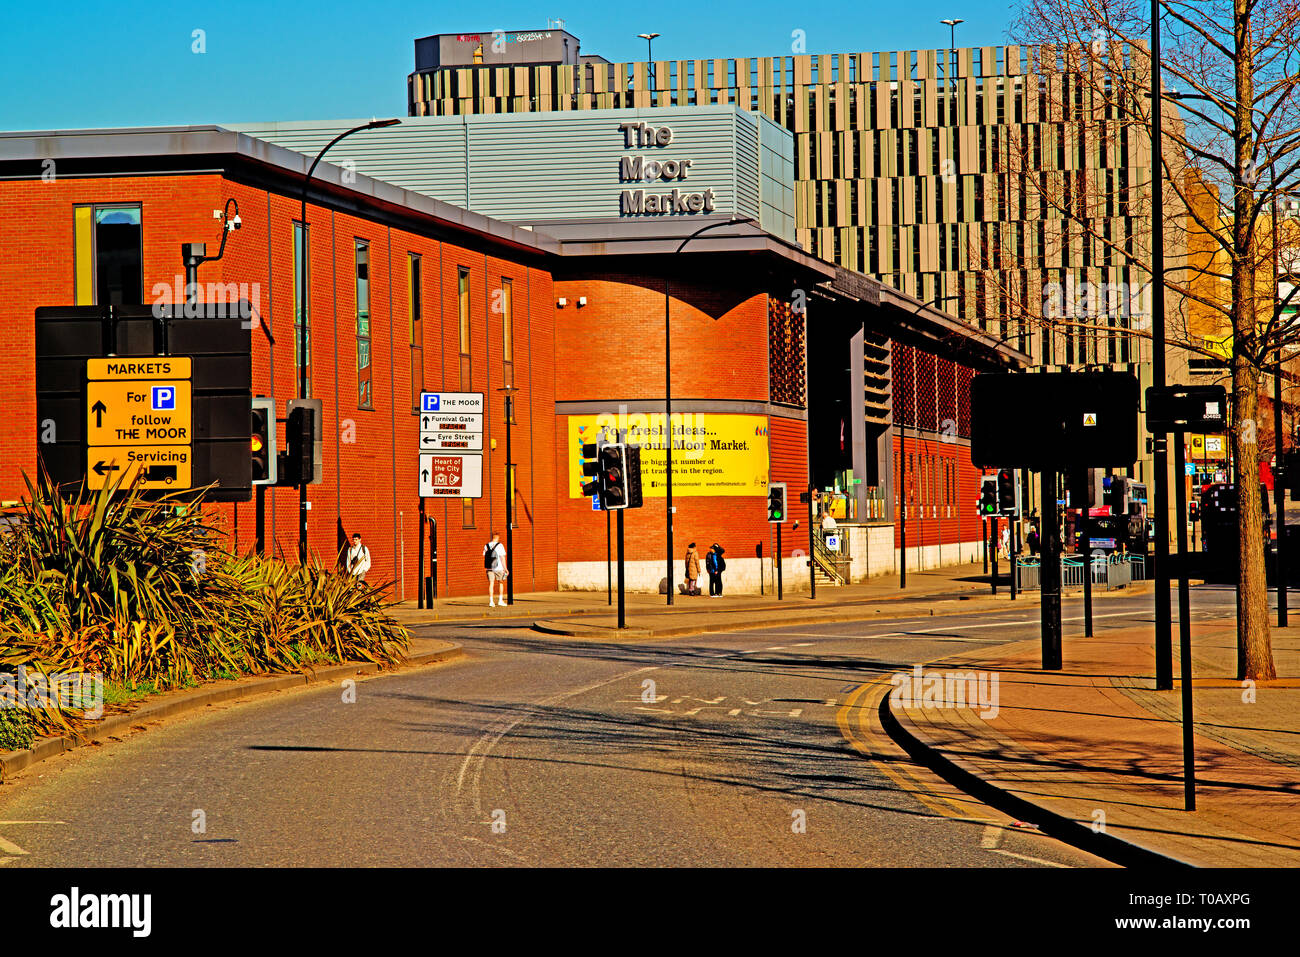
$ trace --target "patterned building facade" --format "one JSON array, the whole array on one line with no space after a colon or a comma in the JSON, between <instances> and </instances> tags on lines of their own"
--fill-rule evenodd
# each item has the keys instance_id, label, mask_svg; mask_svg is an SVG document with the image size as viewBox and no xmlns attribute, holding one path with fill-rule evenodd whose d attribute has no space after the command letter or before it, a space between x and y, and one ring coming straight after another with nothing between
<instances>
[{"instance_id":1,"label":"patterned building facade","mask_svg":"<svg viewBox=\"0 0 1300 957\"><path fill-rule=\"evenodd\" d=\"M1073 366L1098 363L1121 367L1150 361L1147 341L1131 333L1149 307L1143 279L1117 250L1142 251L1150 234L1149 217L1139 199L1150 184L1149 141L1142 126L1124 119L1113 92L1078 48L1007 47L614 63L583 56L584 62L448 68L413 72L407 81L412 116L668 107L729 103L762 113L791 130L794 136L797 240L813 255L864 273L1006 340L1042 365ZM1046 324L1033 320L1068 313L1099 290L1106 303L1101 321Z\"/></svg>"}]
</instances>

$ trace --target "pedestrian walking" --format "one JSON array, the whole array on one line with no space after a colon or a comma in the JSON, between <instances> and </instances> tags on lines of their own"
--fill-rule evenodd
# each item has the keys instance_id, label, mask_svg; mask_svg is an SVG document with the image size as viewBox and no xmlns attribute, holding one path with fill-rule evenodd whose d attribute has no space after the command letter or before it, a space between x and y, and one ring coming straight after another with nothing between
<instances>
[{"instance_id":1,"label":"pedestrian walking","mask_svg":"<svg viewBox=\"0 0 1300 957\"><path fill-rule=\"evenodd\" d=\"M700 560L695 542L691 542L685 556L685 595L699 595L698 580L700 572Z\"/></svg>"},{"instance_id":2,"label":"pedestrian walking","mask_svg":"<svg viewBox=\"0 0 1300 957\"><path fill-rule=\"evenodd\" d=\"M709 576L709 597L721 597L723 593L723 584L722 575L727 565L723 556L725 549L715 542L711 547L706 557L705 564L705 569Z\"/></svg>"},{"instance_id":3,"label":"pedestrian walking","mask_svg":"<svg viewBox=\"0 0 1300 957\"><path fill-rule=\"evenodd\" d=\"M1026 538L1026 542L1031 556L1037 556L1040 545L1040 537L1037 523L1033 521L1030 525Z\"/></svg>"},{"instance_id":4,"label":"pedestrian walking","mask_svg":"<svg viewBox=\"0 0 1300 957\"><path fill-rule=\"evenodd\" d=\"M1004 558L1009 559L1011 555L1011 536L1010 521L1001 529L1001 548Z\"/></svg>"},{"instance_id":5,"label":"pedestrian walking","mask_svg":"<svg viewBox=\"0 0 1300 957\"><path fill-rule=\"evenodd\" d=\"M355 531L351 537L351 544L346 555L346 566L350 574L355 578L364 582L366 574L371 566L371 557L368 549L362 542L362 536Z\"/></svg>"},{"instance_id":6,"label":"pedestrian walking","mask_svg":"<svg viewBox=\"0 0 1300 957\"><path fill-rule=\"evenodd\" d=\"M493 532L489 541L483 548L484 564L487 577L490 608L497 604L494 588L499 589L500 597L499 604L504 607L507 603L506 594L506 581L508 574L506 547L500 541L498 533Z\"/></svg>"}]
</instances>

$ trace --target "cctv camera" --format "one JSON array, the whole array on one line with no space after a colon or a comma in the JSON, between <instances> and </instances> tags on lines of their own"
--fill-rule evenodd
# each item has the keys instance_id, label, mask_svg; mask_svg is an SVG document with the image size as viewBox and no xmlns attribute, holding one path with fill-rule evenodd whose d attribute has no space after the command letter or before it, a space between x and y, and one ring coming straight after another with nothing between
<instances>
[{"instance_id":1,"label":"cctv camera","mask_svg":"<svg viewBox=\"0 0 1300 957\"><path fill-rule=\"evenodd\" d=\"M227 229L236 230L241 228L242 222L240 217L237 213L227 225Z\"/></svg>"}]
</instances>

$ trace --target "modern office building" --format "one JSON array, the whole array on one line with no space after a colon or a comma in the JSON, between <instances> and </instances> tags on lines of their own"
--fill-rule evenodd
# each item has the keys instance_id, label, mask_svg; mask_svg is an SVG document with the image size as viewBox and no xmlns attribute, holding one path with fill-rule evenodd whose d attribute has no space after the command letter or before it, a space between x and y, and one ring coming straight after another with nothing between
<instances>
[{"instance_id":1,"label":"modern office building","mask_svg":"<svg viewBox=\"0 0 1300 957\"><path fill-rule=\"evenodd\" d=\"M1145 276L1114 251L1149 249L1149 207L1136 200L1151 186L1149 138L1141 125L1124 119L1088 57L1078 47L987 47L977 48L611 63L503 60L490 65L420 66L408 76L408 111L414 116L625 110L708 108L729 103L766 116L790 130L794 138L796 239L807 251L933 305L1030 356L1034 367L1064 369L1098 365L1135 372L1144 388L1150 382L1149 291ZM891 352L888 333L868 328L862 363L867 395L887 396L907 380L904 351ZM898 444L909 399L896 397L889 430ZM1133 70L1132 51L1108 49L1107 69ZM1185 378L1186 354L1168 353L1170 378ZM1135 476L1150 479L1150 458L1143 435ZM1170 295L1165 306L1172 322L1180 306ZM867 429L879 427L875 411L867 405ZM921 407L935 400L918 395Z\"/></svg>"}]
</instances>

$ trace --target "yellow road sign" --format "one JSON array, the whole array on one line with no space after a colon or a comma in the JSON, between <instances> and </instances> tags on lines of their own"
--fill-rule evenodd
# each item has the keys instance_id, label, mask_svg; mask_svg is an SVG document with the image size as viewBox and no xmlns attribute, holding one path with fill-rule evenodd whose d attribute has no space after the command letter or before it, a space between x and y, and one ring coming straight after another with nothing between
<instances>
[{"instance_id":1,"label":"yellow road sign","mask_svg":"<svg viewBox=\"0 0 1300 957\"><path fill-rule=\"evenodd\" d=\"M87 380L118 380L190 379L192 366L190 357L147 356L143 357L125 357L93 358L87 360Z\"/></svg>"},{"instance_id":2,"label":"yellow road sign","mask_svg":"<svg viewBox=\"0 0 1300 957\"><path fill-rule=\"evenodd\" d=\"M140 477L139 487L147 489L187 489L191 487L192 452L189 446L162 446L137 445L89 447L87 451L86 476L89 487L98 488L122 478L122 488L130 487Z\"/></svg>"},{"instance_id":3,"label":"yellow road sign","mask_svg":"<svg viewBox=\"0 0 1300 957\"><path fill-rule=\"evenodd\" d=\"M184 380L151 380L143 382L93 381L87 383L87 444L91 446L110 445L188 445L192 440L191 383Z\"/></svg>"}]
</instances>

